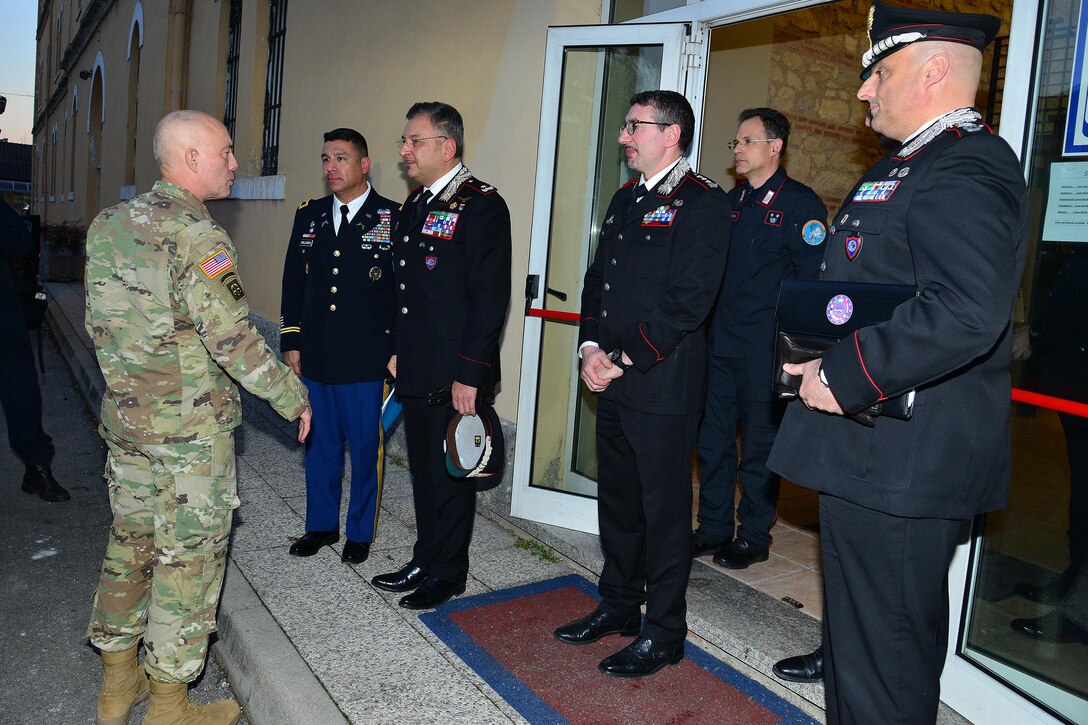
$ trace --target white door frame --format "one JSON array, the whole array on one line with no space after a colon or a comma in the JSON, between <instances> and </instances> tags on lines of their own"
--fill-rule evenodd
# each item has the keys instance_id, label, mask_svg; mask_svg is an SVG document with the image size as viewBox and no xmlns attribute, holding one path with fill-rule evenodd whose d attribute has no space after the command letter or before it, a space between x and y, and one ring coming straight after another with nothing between
<instances>
[{"instance_id":1,"label":"white door frame","mask_svg":"<svg viewBox=\"0 0 1088 725\"><path fill-rule=\"evenodd\" d=\"M556 111L559 107L565 48L584 46L662 45L660 88L683 91L687 67L683 57L688 27L685 23L639 24L554 27L548 30L544 74L528 273L537 275L541 281L538 295L530 301L533 307L542 307L546 293L548 252L551 227L555 165L559 126ZM539 353L544 323L538 316L525 318L517 427L526 433L517 437L515 451L511 515L591 533L598 533L596 499L529 485L535 436L531 433L535 425L539 377ZM581 288L569 292L575 300L580 299Z\"/></svg>"}]
</instances>

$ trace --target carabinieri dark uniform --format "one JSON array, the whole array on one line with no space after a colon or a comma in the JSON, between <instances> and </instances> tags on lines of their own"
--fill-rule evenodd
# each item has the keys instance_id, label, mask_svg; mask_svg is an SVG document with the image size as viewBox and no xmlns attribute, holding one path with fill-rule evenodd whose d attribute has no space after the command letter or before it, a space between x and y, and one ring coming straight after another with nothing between
<instances>
[{"instance_id":1,"label":"carabinieri dark uniform","mask_svg":"<svg viewBox=\"0 0 1088 725\"><path fill-rule=\"evenodd\" d=\"M511 239L509 210L498 191L463 168L428 204L421 197L421 187L410 192L402 207L401 220L394 232L395 274L398 298L397 391L404 404L418 533L412 562L443 582L464 583L469 568L468 549L475 513L475 487L472 480L454 481L448 474L441 444L452 411L445 406L428 406L426 397L457 382L486 391L494 391L500 380L499 344L510 298Z\"/></svg>"},{"instance_id":2,"label":"carabinieri dark uniform","mask_svg":"<svg viewBox=\"0 0 1088 725\"><path fill-rule=\"evenodd\" d=\"M682 642L687 632L685 595L690 565L691 533L691 491L690 454L704 397L707 352L704 323L720 283L729 241L727 197L716 183L691 171L683 156L672 170L637 202L631 197L636 178L617 191L608 207L593 262L587 270L581 302L580 344L592 341L603 351L621 349L634 363L599 395L597 426L600 523L605 562L599 585L602 609L619 617L637 612L646 601L646 618L640 636L665 645Z\"/></svg>"}]
</instances>

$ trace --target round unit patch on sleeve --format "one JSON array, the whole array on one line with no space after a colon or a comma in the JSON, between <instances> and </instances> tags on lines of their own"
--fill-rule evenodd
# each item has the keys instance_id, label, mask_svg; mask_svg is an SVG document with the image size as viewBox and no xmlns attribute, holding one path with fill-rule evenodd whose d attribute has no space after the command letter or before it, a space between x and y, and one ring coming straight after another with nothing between
<instances>
[{"instance_id":1,"label":"round unit patch on sleeve","mask_svg":"<svg viewBox=\"0 0 1088 725\"><path fill-rule=\"evenodd\" d=\"M825 241L827 233L825 225L821 220L813 219L806 222L802 229L802 237L807 244L813 246L817 246Z\"/></svg>"}]
</instances>

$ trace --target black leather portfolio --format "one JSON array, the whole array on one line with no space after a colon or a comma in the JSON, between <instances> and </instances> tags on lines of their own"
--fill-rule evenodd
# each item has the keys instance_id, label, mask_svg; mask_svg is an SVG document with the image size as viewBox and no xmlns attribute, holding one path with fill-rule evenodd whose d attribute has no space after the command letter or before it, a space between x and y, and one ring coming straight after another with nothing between
<instances>
[{"instance_id":1,"label":"black leather portfolio","mask_svg":"<svg viewBox=\"0 0 1088 725\"><path fill-rule=\"evenodd\" d=\"M776 314L778 330L776 338L776 359L773 382L775 393L781 398L796 398L802 378L785 373L781 366L786 363L802 363L821 357L829 347L861 328L888 320L896 307L917 295L914 286L810 280L787 280L782 283ZM911 418L914 396L912 392L884 400L850 417L865 425L873 426L877 415L907 420Z\"/></svg>"}]
</instances>

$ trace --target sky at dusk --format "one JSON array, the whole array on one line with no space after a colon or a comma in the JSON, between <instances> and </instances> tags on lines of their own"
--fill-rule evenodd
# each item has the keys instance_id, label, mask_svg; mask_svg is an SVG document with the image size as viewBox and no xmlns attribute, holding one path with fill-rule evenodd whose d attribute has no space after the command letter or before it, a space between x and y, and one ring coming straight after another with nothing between
<instances>
[{"instance_id":1,"label":"sky at dusk","mask_svg":"<svg viewBox=\"0 0 1088 725\"><path fill-rule=\"evenodd\" d=\"M18 143L32 143L31 128L33 124L35 47L37 0L0 0L0 95L7 97L7 109L0 117L0 139Z\"/></svg>"}]
</instances>

